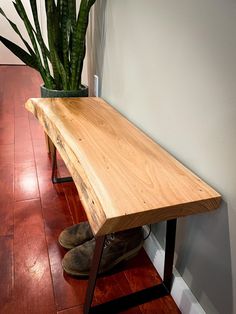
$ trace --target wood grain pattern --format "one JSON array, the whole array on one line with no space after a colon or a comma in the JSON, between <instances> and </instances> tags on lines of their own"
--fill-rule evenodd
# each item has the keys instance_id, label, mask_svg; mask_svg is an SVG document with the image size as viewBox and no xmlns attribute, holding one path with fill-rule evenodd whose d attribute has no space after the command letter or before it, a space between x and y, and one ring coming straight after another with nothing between
<instances>
[{"instance_id":1,"label":"wood grain pattern","mask_svg":"<svg viewBox=\"0 0 236 314\"><path fill-rule=\"evenodd\" d=\"M13 164L14 160L14 145L12 144L7 144L3 145L0 145L0 161L1 165L3 163L9 163Z\"/></svg>"},{"instance_id":2,"label":"wood grain pattern","mask_svg":"<svg viewBox=\"0 0 236 314\"><path fill-rule=\"evenodd\" d=\"M15 183L14 188L15 200L17 201L30 199L39 198L39 194L37 177L35 163L33 162L26 162L21 163L15 163Z\"/></svg>"},{"instance_id":3,"label":"wood grain pattern","mask_svg":"<svg viewBox=\"0 0 236 314\"><path fill-rule=\"evenodd\" d=\"M84 312L83 308L84 308L82 304L81 306L77 306L70 308L60 311L57 311L57 314L83 314Z\"/></svg>"},{"instance_id":4,"label":"wood grain pattern","mask_svg":"<svg viewBox=\"0 0 236 314\"><path fill-rule=\"evenodd\" d=\"M0 313L9 313L8 309L11 305L13 290L14 277L13 270L13 236L0 236L0 275L1 280L0 281Z\"/></svg>"},{"instance_id":5,"label":"wood grain pattern","mask_svg":"<svg viewBox=\"0 0 236 314\"><path fill-rule=\"evenodd\" d=\"M28 117L16 117L15 120L15 162L34 162L34 157L31 139Z\"/></svg>"},{"instance_id":6,"label":"wood grain pattern","mask_svg":"<svg viewBox=\"0 0 236 314\"><path fill-rule=\"evenodd\" d=\"M19 313L30 313L35 314L40 313L51 314L55 312L53 288L51 284L50 268L49 265L47 247L45 239L44 228L42 214L41 205L39 200L29 200L31 201L15 202L15 219L14 242L14 267L15 271L14 280L14 301L17 307Z\"/></svg>"},{"instance_id":7,"label":"wood grain pattern","mask_svg":"<svg viewBox=\"0 0 236 314\"><path fill-rule=\"evenodd\" d=\"M7 200L9 199L3 200L0 199L0 222L1 220L0 229L0 236L13 235L14 229L13 214L14 204L13 200Z\"/></svg>"},{"instance_id":8,"label":"wood grain pattern","mask_svg":"<svg viewBox=\"0 0 236 314\"><path fill-rule=\"evenodd\" d=\"M12 235L13 233L13 219L14 197L14 188L13 190L14 184L13 185L14 177L14 164L12 163L0 162L0 172L1 176L0 183L0 218L1 222L0 227L0 235Z\"/></svg>"},{"instance_id":9,"label":"wood grain pattern","mask_svg":"<svg viewBox=\"0 0 236 314\"><path fill-rule=\"evenodd\" d=\"M69 182L71 183L65 183L63 184L63 188L69 209L69 211L73 220L73 224L75 224L79 223L83 221L87 221L87 217L85 213L78 194L76 187L73 182Z\"/></svg>"},{"instance_id":10,"label":"wood grain pattern","mask_svg":"<svg viewBox=\"0 0 236 314\"><path fill-rule=\"evenodd\" d=\"M42 209L45 221L45 231L52 277L53 282L55 302L57 310L62 310L69 307L80 305L84 303L85 294L87 286L87 281L83 280L77 280L65 274L62 269L61 262L66 250L61 247L58 242L58 236L63 229L73 224L64 194L62 185L52 187L49 176L48 184L45 177L44 181L39 178L39 186L41 193Z\"/></svg>"},{"instance_id":11,"label":"wood grain pattern","mask_svg":"<svg viewBox=\"0 0 236 314\"><path fill-rule=\"evenodd\" d=\"M75 99L30 99L26 104L26 108L36 116L58 149L73 177L91 226L95 235L100 235L151 223L212 210L218 208L220 203L220 195L180 163L161 147L133 125L113 108L101 99L88 97Z\"/></svg>"}]
</instances>

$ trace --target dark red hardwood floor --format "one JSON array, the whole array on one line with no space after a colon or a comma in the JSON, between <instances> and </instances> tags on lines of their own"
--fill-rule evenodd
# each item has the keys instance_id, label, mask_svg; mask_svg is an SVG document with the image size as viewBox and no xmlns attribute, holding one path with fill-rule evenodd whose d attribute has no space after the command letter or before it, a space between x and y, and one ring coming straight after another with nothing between
<instances>
[{"instance_id":1,"label":"dark red hardwood floor","mask_svg":"<svg viewBox=\"0 0 236 314\"><path fill-rule=\"evenodd\" d=\"M36 119L24 109L24 102L31 97L39 97L39 87L41 80L37 72L25 66L0 66L0 220L0 314L51 314L55 313L66 314L82 313L82 309L87 285L87 281L73 278L63 273L61 266L61 260L66 251L58 245L57 238L62 229L74 223L87 220L81 204L74 183L68 183L57 185L52 184L50 178L51 163L47 154L43 131ZM94 305L153 285L161 281L143 249L136 258L121 266L113 273L98 280L95 292ZM180 313L171 297L168 296L122 313L136 314L145 313ZM60 161L61 171L66 172L63 162Z\"/></svg>"}]
</instances>

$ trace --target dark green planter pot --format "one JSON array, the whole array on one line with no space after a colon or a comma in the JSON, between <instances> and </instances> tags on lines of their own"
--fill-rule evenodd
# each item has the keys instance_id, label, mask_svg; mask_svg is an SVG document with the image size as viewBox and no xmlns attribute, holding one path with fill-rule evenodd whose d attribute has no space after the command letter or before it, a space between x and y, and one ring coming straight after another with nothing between
<instances>
[{"instance_id":1,"label":"dark green planter pot","mask_svg":"<svg viewBox=\"0 0 236 314\"><path fill-rule=\"evenodd\" d=\"M47 88L42 85L40 86L41 90L41 97L44 98L60 98L79 97L88 97L88 87L86 86L82 86L82 88L78 90L74 91L56 90L47 89Z\"/></svg>"}]
</instances>

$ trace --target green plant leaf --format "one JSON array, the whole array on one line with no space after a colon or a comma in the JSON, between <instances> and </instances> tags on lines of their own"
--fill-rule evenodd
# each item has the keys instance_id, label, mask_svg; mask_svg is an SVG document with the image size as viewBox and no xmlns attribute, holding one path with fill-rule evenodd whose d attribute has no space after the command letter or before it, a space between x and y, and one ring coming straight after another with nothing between
<instances>
[{"instance_id":1,"label":"green plant leaf","mask_svg":"<svg viewBox=\"0 0 236 314\"><path fill-rule=\"evenodd\" d=\"M19 46L4 37L0 36L0 41L13 53L20 59L29 66L39 71L37 59L29 54L23 49Z\"/></svg>"},{"instance_id":2,"label":"green plant leaf","mask_svg":"<svg viewBox=\"0 0 236 314\"><path fill-rule=\"evenodd\" d=\"M34 53L34 52L28 43L23 37L20 32L16 24L11 21L7 16L3 10L4 9L0 8L0 14L2 14L9 23L13 29L21 39L32 56Z\"/></svg>"},{"instance_id":3,"label":"green plant leaf","mask_svg":"<svg viewBox=\"0 0 236 314\"><path fill-rule=\"evenodd\" d=\"M50 55L50 60L52 65L54 78L55 79L56 89L60 89L61 82L60 77L56 63L55 51L61 50L60 49L59 36L60 28L58 14L59 14L55 3L54 0L45 0L45 4L47 19L47 24L48 40Z\"/></svg>"},{"instance_id":4,"label":"green plant leaf","mask_svg":"<svg viewBox=\"0 0 236 314\"><path fill-rule=\"evenodd\" d=\"M29 53L5 38L1 38L9 48L27 64L37 69L41 75L47 88L52 88L74 90L78 89L81 84L81 76L86 48L85 42L90 10L96 0L81 0L78 16L76 18L76 0L45 0L46 15L47 19L48 43L48 48L44 41L40 27L37 6L37 0L29 0L34 20L34 25L32 25L25 10L22 0L16 0L12 2L19 16L23 21L31 42L31 46L23 37L16 24L8 18L0 7L0 12L7 20L13 29L21 39L25 45ZM52 70L47 62L51 61ZM53 78L50 72L53 70Z\"/></svg>"},{"instance_id":5,"label":"green plant leaf","mask_svg":"<svg viewBox=\"0 0 236 314\"><path fill-rule=\"evenodd\" d=\"M75 27L76 23L76 0L68 0L68 17L70 21L72 30L73 31Z\"/></svg>"},{"instance_id":6,"label":"green plant leaf","mask_svg":"<svg viewBox=\"0 0 236 314\"><path fill-rule=\"evenodd\" d=\"M88 3L89 10L91 8L96 1L97 0L89 0Z\"/></svg>"},{"instance_id":7,"label":"green plant leaf","mask_svg":"<svg viewBox=\"0 0 236 314\"><path fill-rule=\"evenodd\" d=\"M62 0L61 2L62 8L61 23L62 43L63 63L67 79L68 82L69 72L69 39L71 26L71 22L69 18L68 5L68 1L66 0Z\"/></svg>"},{"instance_id":8,"label":"green plant leaf","mask_svg":"<svg viewBox=\"0 0 236 314\"><path fill-rule=\"evenodd\" d=\"M72 89L78 89L81 84L81 77L83 65L86 49L86 42L85 44L86 37L86 33L88 25L89 19L89 13L92 6L95 2L97 0L81 0L79 12L78 17L76 24L75 30L72 37L71 61L71 83Z\"/></svg>"},{"instance_id":9,"label":"green plant leaf","mask_svg":"<svg viewBox=\"0 0 236 314\"><path fill-rule=\"evenodd\" d=\"M89 12L87 8L87 0L81 0L79 12L75 30L72 37L71 61L71 89L76 90L81 83L81 76L77 74L82 72L81 66L83 63L82 61L84 57L85 38L88 22L88 16Z\"/></svg>"},{"instance_id":10,"label":"green plant leaf","mask_svg":"<svg viewBox=\"0 0 236 314\"><path fill-rule=\"evenodd\" d=\"M33 16L36 29L36 30L35 34L38 41L39 45L41 49L41 52L43 59L45 69L45 73L49 82L53 85L53 83L51 80L50 72L48 63L47 58L47 53L45 49L45 45L46 46L42 37L41 29L40 28L38 16L37 5L36 0L30 0L31 8Z\"/></svg>"},{"instance_id":11,"label":"green plant leaf","mask_svg":"<svg viewBox=\"0 0 236 314\"><path fill-rule=\"evenodd\" d=\"M62 82L62 86L64 90L68 90L68 86L67 75L63 65L58 56L56 51L54 51L55 56L54 56L56 63L57 69L60 75Z\"/></svg>"},{"instance_id":12,"label":"green plant leaf","mask_svg":"<svg viewBox=\"0 0 236 314\"><path fill-rule=\"evenodd\" d=\"M53 88L53 86L48 78L48 75L47 75L43 66L40 54L38 48L37 43L35 37L35 32L29 20L24 7L21 1L22 0L15 0L15 2L13 2L13 4L18 14L23 21L26 29L31 41L35 54L37 58L38 68L40 73L42 77L44 82L45 82L45 86L49 88Z\"/></svg>"}]
</instances>

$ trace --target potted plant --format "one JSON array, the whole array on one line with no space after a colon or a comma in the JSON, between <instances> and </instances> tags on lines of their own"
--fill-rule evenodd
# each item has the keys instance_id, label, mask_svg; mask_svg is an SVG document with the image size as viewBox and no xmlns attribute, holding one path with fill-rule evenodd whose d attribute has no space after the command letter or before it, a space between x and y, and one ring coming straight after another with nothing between
<instances>
[{"instance_id":1,"label":"potted plant","mask_svg":"<svg viewBox=\"0 0 236 314\"><path fill-rule=\"evenodd\" d=\"M88 96L88 87L82 84L81 79L84 58L86 51L86 35L89 19L89 12L96 0L81 0L79 9L77 15L76 0L45 0L45 9L47 25L47 31L48 45L45 43L40 26L36 0L29 0L33 17L34 25L30 22L28 15L21 0L16 0L12 2L20 18L23 22L29 36L30 43L23 37L16 24L9 19L0 6L0 13L9 23L12 28L21 39L26 49L24 49L8 39L0 35L1 42L12 52L27 65L37 70L40 74L44 83L41 87L41 97L84 97ZM54 177L54 173L56 168L56 148L45 133L48 152L53 156L53 167L52 172L53 182L65 182Z\"/></svg>"},{"instance_id":2,"label":"potted plant","mask_svg":"<svg viewBox=\"0 0 236 314\"><path fill-rule=\"evenodd\" d=\"M30 43L22 36L16 24L7 17L4 11L0 7L0 12L6 19L25 45L25 50L6 38L0 36L0 40L4 45L27 65L37 70L40 74L44 83L41 87L41 93L42 97L71 97L88 96L88 88L82 84L81 79L84 58L86 51L86 34L89 18L89 13L92 6L96 0L81 0L78 14L76 14L76 0L45 0L45 6L47 25L48 46L44 41L40 26L36 0L30 0L30 4L34 22L34 26L30 21L21 0L16 0L12 2L19 16L22 20L29 36Z\"/></svg>"}]
</instances>

